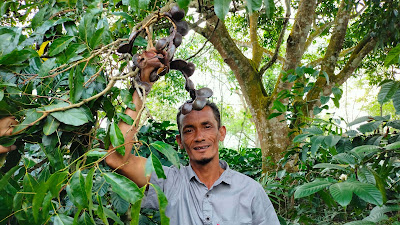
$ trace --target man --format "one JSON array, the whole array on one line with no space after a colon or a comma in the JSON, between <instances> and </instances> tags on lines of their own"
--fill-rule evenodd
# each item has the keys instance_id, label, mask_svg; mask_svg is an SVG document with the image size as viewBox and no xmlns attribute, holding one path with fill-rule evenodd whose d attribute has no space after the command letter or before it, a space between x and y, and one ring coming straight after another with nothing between
<instances>
[{"instance_id":1,"label":"man","mask_svg":"<svg viewBox=\"0 0 400 225\"><path fill-rule=\"evenodd\" d=\"M131 141L137 132L138 116L138 111L134 111L128 108L125 113L135 119L135 125L131 126L121 121L119 126L125 138L125 156L120 155L110 147L110 154L106 159L107 164L136 183L140 188L150 182L161 187L168 199L166 214L170 219L170 225L192 225L209 224L218 225L253 224L272 225L279 224L274 208L261 185L252 179L229 168L226 162L219 160L218 149L219 142L224 140L226 133L226 128L220 124L220 114L215 104L209 102L201 111L193 110L185 115L178 113L177 118L179 133L176 137L177 143L181 149L185 149L189 157L190 165L179 169L174 167L164 167L167 179L159 179L154 172L149 178L145 176L145 170L146 158L131 155L132 146ZM0 136L12 134L12 126L17 122L11 117L0 119ZM150 187L143 203L143 207L158 208L158 201L155 191ZM138 110L143 104L137 92L133 93L133 102ZM15 149L15 145L7 148L0 146L0 152L6 152ZM142 81L150 83L148 76L143 76Z\"/></svg>"},{"instance_id":2,"label":"man","mask_svg":"<svg viewBox=\"0 0 400 225\"><path fill-rule=\"evenodd\" d=\"M226 162L219 160L218 149L219 142L224 140L226 133L226 128L220 124L220 116L219 111L215 104L209 102L201 111L193 110L185 115L178 113L177 118L179 133L176 137L177 143L181 149L185 149L189 157L190 165L179 169L175 167L164 167L167 179L159 179L154 172L150 177L145 177L145 171L146 158L131 155L132 144L126 144L125 149L125 155L123 156L110 149L111 153L106 159L107 164L136 183L140 188L149 182L160 186L168 200L166 214L170 219L170 224L175 225L225 224L230 225L241 224L254 224L271 225L280 224L272 205L261 185L252 179L229 168ZM125 143L129 142L137 132L136 127L138 123L138 112L127 108L125 113L133 118L137 124L133 127L121 121L118 125L125 136ZM150 188L141 207L158 208L158 201L155 191ZM136 91L132 97L137 110L142 107L142 102ZM142 81L152 84L147 77L142 77Z\"/></svg>"}]
</instances>

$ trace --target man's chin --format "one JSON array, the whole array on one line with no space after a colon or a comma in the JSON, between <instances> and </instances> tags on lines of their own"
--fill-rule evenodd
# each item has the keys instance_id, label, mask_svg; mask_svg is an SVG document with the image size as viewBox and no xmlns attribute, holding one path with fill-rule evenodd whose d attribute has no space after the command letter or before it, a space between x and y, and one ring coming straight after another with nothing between
<instances>
[{"instance_id":1,"label":"man's chin","mask_svg":"<svg viewBox=\"0 0 400 225\"><path fill-rule=\"evenodd\" d=\"M195 162L196 164L203 165L203 166L208 164L209 163L213 160L212 156L211 158L204 158L199 160L195 160Z\"/></svg>"}]
</instances>

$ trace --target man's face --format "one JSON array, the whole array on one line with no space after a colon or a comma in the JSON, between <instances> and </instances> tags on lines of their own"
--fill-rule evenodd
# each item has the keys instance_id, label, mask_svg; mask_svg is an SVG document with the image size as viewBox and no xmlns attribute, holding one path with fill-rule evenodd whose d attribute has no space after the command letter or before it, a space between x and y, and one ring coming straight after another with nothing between
<instances>
[{"instance_id":1,"label":"man's face","mask_svg":"<svg viewBox=\"0 0 400 225\"><path fill-rule=\"evenodd\" d=\"M200 111L192 110L188 115L181 115L179 119L181 126L180 131L180 135L176 135L176 139L180 147L181 148L185 148L188 154L190 160L192 164L194 163L204 165L215 159L218 160L218 147L219 141L223 141L225 137L226 132L226 128L222 126L218 129L218 124L215 118L211 107L207 106Z\"/></svg>"}]
</instances>

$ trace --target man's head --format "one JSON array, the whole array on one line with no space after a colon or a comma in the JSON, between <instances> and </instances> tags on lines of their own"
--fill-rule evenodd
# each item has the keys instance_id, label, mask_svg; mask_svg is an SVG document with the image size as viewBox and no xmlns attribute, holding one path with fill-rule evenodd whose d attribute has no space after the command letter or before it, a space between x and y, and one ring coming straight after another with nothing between
<instances>
[{"instance_id":1,"label":"man's head","mask_svg":"<svg viewBox=\"0 0 400 225\"><path fill-rule=\"evenodd\" d=\"M220 113L218 108L216 104L207 100L206 105L207 106L209 106L212 110L215 118L218 124L218 128L221 127L221 122ZM182 104L179 108L176 119L179 132L181 135L181 125L180 118L182 114L182 110L183 105Z\"/></svg>"},{"instance_id":2,"label":"man's head","mask_svg":"<svg viewBox=\"0 0 400 225\"><path fill-rule=\"evenodd\" d=\"M191 164L205 165L212 161L218 162L218 146L219 142L224 140L226 133L226 128L220 124L220 117L218 109L214 103L209 103L201 110L193 110L189 113L185 115L178 113L177 118L179 133L180 134L175 137L181 149L185 149L188 154Z\"/></svg>"}]
</instances>

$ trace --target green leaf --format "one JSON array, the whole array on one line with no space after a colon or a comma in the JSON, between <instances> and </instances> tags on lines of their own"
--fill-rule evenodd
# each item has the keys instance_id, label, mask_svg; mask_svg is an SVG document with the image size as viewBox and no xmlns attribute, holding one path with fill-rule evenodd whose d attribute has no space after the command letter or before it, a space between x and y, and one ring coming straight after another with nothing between
<instances>
[{"instance_id":1,"label":"green leaf","mask_svg":"<svg viewBox=\"0 0 400 225\"><path fill-rule=\"evenodd\" d=\"M325 138L325 136L312 136L310 142L312 143L311 148L311 155L313 155L314 156L320 147Z\"/></svg>"},{"instance_id":2,"label":"green leaf","mask_svg":"<svg viewBox=\"0 0 400 225\"><path fill-rule=\"evenodd\" d=\"M42 208L43 201L48 190L48 184L46 183L40 183L37 189L36 195L35 193L32 203L32 206L33 216L36 223L38 222L39 218L39 212L40 208Z\"/></svg>"},{"instance_id":3,"label":"green leaf","mask_svg":"<svg viewBox=\"0 0 400 225\"><path fill-rule=\"evenodd\" d=\"M374 122L370 122L362 125L358 128L358 132L359 131L364 134L368 132L372 132L379 128L379 126L384 122L382 121L376 121Z\"/></svg>"},{"instance_id":4,"label":"green leaf","mask_svg":"<svg viewBox=\"0 0 400 225\"><path fill-rule=\"evenodd\" d=\"M48 136L49 135L53 134L56 131L60 124L53 116L47 116L46 121L43 128L43 133Z\"/></svg>"},{"instance_id":5,"label":"green leaf","mask_svg":"<svg viewBox=\"0 0 400 225\"><path fill-rule=\"evenodd\" d=\"M322 72L326 80L328 85L329 85L329 75L324 71Z\"/></svg>"},{"instance_id":6,"label":"green leaf","mask_svg":"<svg viewBox=\"0 0 400 225\"><path fill-rule=\"evenodd\" d=\"M273 18L273 16L275 9L275 4L273 0L264 0L265 13L266 13L268 19L269 17L269 19Z\"/></svg>"},{"instance_id":7,"label":"green leaf","mask_svg":"<svg viewBox=\"0 0 400 225\"><path fill-rule=\"evenodd\" d=\"M396 129L400 129L400 120L392 120L394 121L389 121L386 125L390 127L392 127Z\"/></svg>"},{"instance_id":8,"label":"green leaf","mask_svg":"<svg viewBox=\"0 0 400 225\"><path fill-rule=\"evenodd\" d=\"M396 111L396 115L399 115L400 113L400 89L396 91L392 98L393 105Z\"/></svg>"},{"instance_id":9,"label":"green leaf","mask_svg":"<svg viewBox=\"0 0 400 225\"><path fill-rule=\"evenodd\" d=\"M294 143L300 142L304 141L307 137L311 136L311 134L306 134L302 133L304 134L300 134L296 136L293 140Z\"/></svg>"},{"instance_id":10,"label":"green leaf","mask_svg":"<svg viewBox=\"0 0 400 225\"><path fill-rule=\"evenodd\" d=\"M400 55L400 44L397 44L397 46L390 50L384 61L384 64L387 68L390 65L398 63Z\"/></svg>"},{"instance_id":11,"label":"green leaf","mask_svg":"<svg viewBox=\"0 0 400 225\"><path fill-rule=\"evenodd\" d=\"M157 150L166 156L170 162L178 168L180 168L179 159L179 157L177 153L173 148L172 146L160 141L157 141L150 144L150 146L152 146Z\"/></svg>"},{"instance_id":12,"label":"green leaf","mask_svg":"<svg viewBox=\"0 0 400 225\"><path fill-rule=\"evenodd\" d=\"M73 225L73 218L68 216L64 214L60 214L58 213L53 216L54 218L54 225Z\"/></svg>"},{"instance_id":13,"label":"green leaf","mask_svg":"<svg viewBox=\"0 0 400 225\"><path fill-rule=\"evenodd\" d=\"M367 168L363 167L357 170L357 177L360 182L365 183L376 184L375 178L374 176Z\"/></svg>"},{"instance_id":14,"label":"green leaf","mask_svg":"<svg viewBox=\"0 0 400 225\"><path fill-rule=\"evenodd\" d=\"M271 113L268 118L269 121L271 119L277 117L283 114L284 113Z\"/></svg>"},{"instance_id":15,"label":"green leaf","mask_svg":"<svg viewBox=\"0 0 400 225\"><path fill-rule=\"evenodd\" d=\"M134 22L134 19L131 17L133 16L131 16L125 12L112 12L113 15L120 16L127 20L129 22Z\"/></svg>"},{"instance_id":16,"label":"green leaf","mask_svg":"<svg viewBox=\"0 0 400 225\"><path fill-rule=\"evenodd\" d=\"M83 176L82 175L80 170L77 170L72 176L70 180L69 184L67 187L67 192L69 197L74 204L81 207L86 208L88 205L88 200L85 189L85 180Z\"/></svg>"},{"instance_id":17,"label":"green leaf","mask_svg":"<svg viewBox=\"0 0 400 225\"><path fill-rule=\"evenodd\" d=\"M379 146L371 145L361 145L363 146L359 146L352 149L351 152L353 152L357 155L362 157L369 154L378 152L380 149L380 147Z\"/></svg>"},{"instance_id":18,"label":"green leaf","mask_svg":"<svg viewBox=\"0 0 400 225\"><path fill-rule=\"evenodd\" d=\"M330 97L328 96L321 96L320 99L321 105L323 105L327 103L330 99Z\"/></svg>"},{"instance_id":19,"label":"green leaf","mask_svg":"<svg viewBox=\"0 0 400 225\"><path fill-rule=\"evenodd\" d=\"M122 214L126 213L129 207L129 202L128 202L122 198L117 194L114 192L110 194L111 200L112 205L113 205L117 213Z\"/></svg>"},{"instance_id":20,"label":"green leaf","mask_svg":"<svg viewBox=\"0 0 400 225\"><path fill-rule=\"evenodd\" d=\"M31 50L23 49L25 50L14 50L10 53L5 55L0 56L0 65L18 65L22 63L32 57L37 56L37 54L35 51Z\"/></svg>"},{"instance_id":21,"label":"green leaf","mask_svg":"<svg viewBox=\"0 0 400 225\"><path fill-rule=\"evenodd\" d=\"M94 225L95 223L94 221L87 212L83 212L78 221L78 224L81 225Z\"/></svg>"},{"instance_id":22,"label":"green leaf","mask_svg":"<svg viewBox=\"0 0 400 225\"><path fill-rule=\"evenodd\" d=\"M116 222L117 224L124 225L124 224L118 216L111 210L105 207L102 209L104 210L104 214L109 218L110 218Z\"/></svg>"},{"instance_id":23,"label":"green leaf","mask_svg":"<svg viewBox=\"0 0 400 225\"><path fill-rule=\"evenodd\" d=\"M229 7L231 2L231 0L215 0L214 3L214 10L219 19L224 20L224 19L226 15L229 11Z\"/></svg>"},{"instance_id":24,"label":"green leaf","mask_svg":"<svg viewBox=\"0 0 400 225\"><path fill-rule=\"evenodd\" d=\"M118 117L123 120L123 121L129 125L132 125L134 122L134 120L129 116L124 113L117 113Z\"/></svg>"},{"instance_id":25,"label":"green leaf","mask_svg":"<svg viewBox=\"0 0 400 225\"><path fill-rule=\"evenodd\" d=\"M185 8L189 5L190 1L191 0L177 0L178 5L181 9Z\"/></svg>"},{"instance_id":26,"label":"green leaf","mask_svg":"<svg viewBox=\"0 0 400 225\"><path fill-rule=\"evenodd\" d=\"M315 165L314 164L313 168L317 168L332 169L336 169L346 171L348 171L347 167L349 166L347 165L342 165L326 163L320 163Z\"/></svg>"},{"instance_id":27,"label":"green leaf","mask_svg":"<svg viewBox=\"0 0 400 225\"><path fill-rule=\"evenodd\" d=\"M50 45L49 50L49 56L51 57L56 55L64 51L68 46L74 39L74 37L72 36L65 36L58 38Z\"/></svg>"},{"instance_id":28,"label":"green leaf","mask_svg":"<svg viewBox=\"0 0 400 225\"><path fill-rule=\"evenodd\" d=\"M135 183L130 180L124 176L115 173L108 172L104 173L103 174L106 181L112 186L112 190L118 194L121 197L132 204L136 203L139 200L143 198L143 194Z\"/></svg>"},{"instance_id":29,"label":"green leaf","mask_svg":"<svg viewBox=\"0 0 400 225\"><path fill-rule=\"evenodd\" d=\"M4 177L1 177L0 182L0 190L4 190L2 189L8 184L11 177L20 167L18 166L16 166L14 167L7 172L7 173L2 176Z\"/></svg>"},{"instance_id":30,"label":"green leaf","mask_svg":"<svg viewBox=\"0 0 400 225\"><path fill-rule=\"evenodd\" d=\"M248 0L247 2L246 0L246 4L248 11L249 9L250 14L255 11L258 11L261 7L263 0Z\"/></svg>"},{"instance_id":31,"label":"green leaf","mask_svg":"<svg viewBox=\"0 0 400 225\"><path fill-rule=\"evenodd\" d=\"M313 114L316 115L317 115L322 112L323 108L322 108L315 106L313 109Z\"/></svg>"},{"instance_id":32,"label":"green leaf","mask_svg":"<svg viewBox=\"0 0 400 225\"><path fill-rule=\"evenodd\" d=\"M161 178L166 179L162 165L159 159L153 154L151 154L152 162L152 164L158 178Z\"/></svg>"},{"instance_id":33,"label":"green leaf","mask_svg":"<svg viewBox=\"0 0 400 225\"><path fill-rule=\"evenodd\" d=\"M83 83L84 85L84 77L82 72L81 69L77 68L78 69L71 69L70 71L69 78L70 98L71 102L74 103L78 102L83 94L84 88Z\"/></svg>"},{"instance_id":34,"label":"green leaf","mask_svg":"<svg viewBox=\"0 0 400 225\"><path fill-rule=\"evenodd\" d=\"M55 63L56 58L51 58L47 60L42 64L38 73L38 76L41 77L48 76L51 69L55 68L56 66L56 61Z\"/></svg>"},{"instance_id":35,"label":"green leaf","mask_svg":"<svg viewBox=\"0 0 400 225\"><path fill-rule=\"evenodd\" d=\"M393 150L400 149L400 141L393 143L388 145L384 147L386 150Z\"/></svg>"},{"instance_id":36,"label":"green leaf","mask_svg":"<svg viewBox=\"0 0 400 225\"><path fill-rule=\"evenodd\" d=\"M360 220L358 221L354 221L343 224L344 225L376 225L376 223L369 221L364 220Z\"/></svg>"},{"instance_id":37,"label":"green leaf","mask_svg":"<svg viewBox=\"0 0 400 225\"><path fill-rule=\"evenodd\" d=\"M2 101L4 97L4 90L2 89L0 89L0 101Z\"/></svg>"},{"instance_id":38,"label":"green leaf","mask_svg":"<svg viewBox=\"0 0 400 225\"><path fill-rule=\"evenodd\" d=\"M153 184L150 183L150 184L155 190L156 191L159 203L159 208L161 220L161 224L164 225L169 225L169 219L165 214L168 203L168 201L166 197L162 191L157 185Z\"/></svg>"},{"instance_id":39,"label":"green leaf","mask_svg":"<svg viewBox=\"0 0 400 225\"><path fill-rule=\"evenodd\" d=\"M25 118L23 122L19 124L14 128L13 133L15 133L28 127L32 123L39 119L43 114L36 111L36 109L28 109L25 114Z\"/></svg>"},{"instance_id":40,"label":"green leaf","mask_svg":"<svg viewBox=\"0 0 400 225\"><path fill-rule=\"evenodd\" d=\"M327 136L324 138L324 142L328 145L326 146L332 147L336 145L341 138L341 136L331 135Z\"/></svg>"},{"instance_id":41,"label":"green leaf","mask_svg":"<svg viewBox=\"0 0 400 225\"><path fill-rule=\"evenodd\" d=\"M148 158L147 158L145 166L145 176L147 177L151 175L154 170L153 164L152 161L152 154L153 156L152 152Z\"/></svg>"},{"instance_id":42,"label":"green leaf","mask_svg":"<svg viewBox=\"0 0 400 225\"><path fill-rule=\"evenodd\" d=\"M80 126L88 122L89 122L87 116L82 108L73 108L64 111L60 111L51 113L50 114L56 118L56 119L65 124L76 126Z\"/></svg>"},{"instance_id":43,"label":"green leaf","mask_svg":"<svg viewBox=\"0 0 400 225\"><path fill-rule=\"evenodd\" d=\"M276 109L278 111L284 113L282 112L286 112L286 107L287 106L283 105L283 103L278 100L276 100L273 102L273 106L272 109Z\"/></svg>"},{"instance_id":44,"label":"green leaf","mask_svg":"<svg viewBox=\"0 0 400 225\"><path fill-rule=\"evenodd\" d=\"M95 169L95 167L92 167L89 171L86 177L85 182L85 190L87 198L89 202L89 208L90 214L92 214L91 212L93 209L92 193L93 185L93 180Z\"/></svg>"},{"instance_id":45,"label":"green leaf","mask_svg":"<svg viewBox=\"0 0 400 225\"><path fill-rule=\"evenodd\" d=\"M131 220L130 224L132 225L136 225L139 224L140 215L141 205L142 200L140 200L135 203L131 205Z\"/></svg>"},{"instance_id":46,"label":"green leaf","mask_svg":"<svg viewBox=\"0 0 400 225\"><path fill-rule=\"evenodd\" d=\"M107 225L109 224L104 212L102 202L101 197L98 193L96 196L98 204L99 204L97 208L96 213L103 222L103 223Z\"/></svg>"},{"instance_id":47,"label":"green leaf","mask_svg":"<svg viewBox=\"0 0 400 225\"><path fill-rule=\"evenodd\" d=\"M358 118L351 122L346 125L349 127L350 127L357 124L369 121L370 119L371 121L371 117L369 116L365 116Z\"/></svg>"},{"instance_id":48,"label":"green leaf","mask_svg":"<svg viewBox=\"0 0 400 225\"><path fill-rule=\"evenodd\" d=\"M125 155L125 148L123 144L124 144L124 137L121 131L116 122L113 122L110 126L110 132L109 130L111 143L114 147L121 146L117 148L116 149L116 150L119 154L124 155Z\"/></svg>"},{"instance_id":49,"label":"green leaf","mask_svg":"<svg viewBox=\"0 0 400 225\"><path fill-rule=\"evenodd\" d=\"M46 182L48 185L49 189L52 194L53 198L54 197L58 196L59 192L66 182L66 179L68 175L68 172L66 171L57 171L56 173L52 174L48 180Z\"/></svg>"},{"instance_id":50,"label":"green leaf","mask_svg":"<svg viewBox=\"0 0 400 225\"><path fill-rule=\"evenodd\" d=\"M311 126L311 127L303 129L304 134L305 133L309 133L315 135L322 135L323 133L323 132L320 128L315 126Z\"/></svg>"},{"instance_id":51,"label":"green leaf","mask_svg":"<svg viewBox=\"0 0 400 225\"><path fill-rule=\"evenodd\" d=\"M384 103L389 101L395 93L397 90L398 92L399 85L400 83L395 81L391 81L384 83L381 87L381 89L378 94L378 101L381 105Z\"/></svg>"},{"instance_id":52,"label":"green leaf","mask_svg":"<svg viewBox=\"0 0 400 225\"><path fill-rule=\"evenodd\" d=\"M356 164L356 160L352 155L345 153L342 153L338 154L332 157L340 163L345 163L349 164L354 165Z\"/></svg>"},{"instance_id":53,"label":"green leaf","mask_svg":"<svg viewBox=\"0 0 400 225\"><path fill-rule=\"evenodd\" d=\"M354 192L357 196L363 200L372 204L378 205L382 205L383 204L383 200L382 196L380 192L375 186L371 184L363 183L356 181L352 181L353 185L355 186L354 191Z\"/></svg>"},{"instance_id":54,"label":"green leaf","mask_svg":"<svg viewBox=\"0 0 400 225\"><path fill-rule=\"evenodd\" d=\"M330 192L334 200L338 202L340 205L344 207L348 205L350 202L352 198L353 192L353 186L348 182L338 182L340 183L336 183L330 186Z\"/></svg>"},{"instance_id":55,"label":"green leaf","mask_svg":"<svg viewBox=\"0 0 400 225\"><path fill-rule=\"evenodd\" d=\"M98 29L93 36L90 41L89 46L93 49L94 49L101 43L102 35L105 29L105 27L101 27L103 28Z\"/></svg>"},{"instance_id":56,"label":"green leaf","mask_svg":"<svg viewBox=\"0 0 400 225\"><path fill-rule=\"evenodd\" d=\"M296 198L300 198L308 196L317 192L331 185L331 182L323 180L317 180L319 181L315 181L308 183L304 184L298 187L294 194L295 199Z\"/></svg>"}]
</instances>

